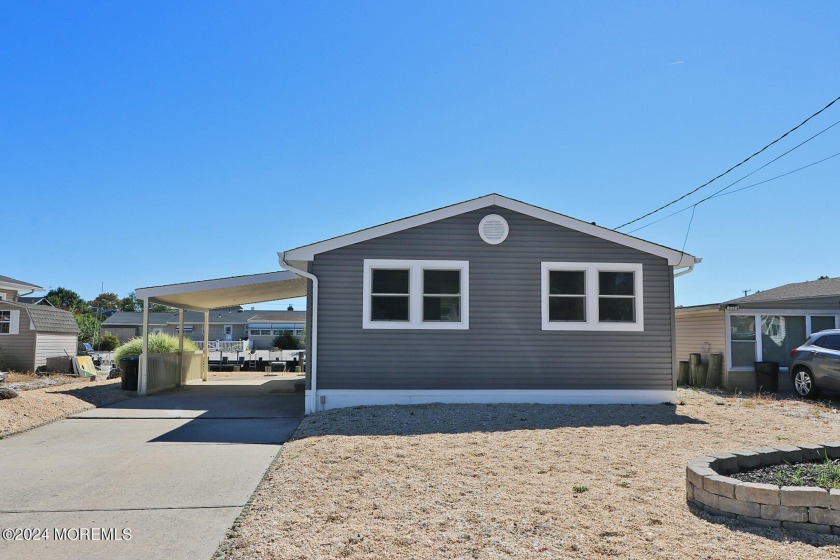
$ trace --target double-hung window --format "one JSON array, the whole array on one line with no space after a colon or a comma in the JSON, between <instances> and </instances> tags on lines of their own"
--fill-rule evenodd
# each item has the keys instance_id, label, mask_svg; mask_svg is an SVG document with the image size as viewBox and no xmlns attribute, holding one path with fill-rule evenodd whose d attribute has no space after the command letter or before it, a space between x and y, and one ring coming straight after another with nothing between
<instances>
[{"instance_id":1,"label":"double-hung window","mask_svg":"<svg viewBox=\"0 0 840 560\"><path fill-rule=\"evenodd\" d=\"M10 334L11 328L11 311L7 310L0 310L0 334Z\"/></svg>"},{"instance_id":2,"label":"double-hung window","mask_svg":"<svg viewBox=\"0 0 840 560\"><path fill-rule=\"evenodd\" d=\"M363 296L363 329L469 329L469 263L464 261L397 260L366 259L364 263Z\"/></svg>"},{"instance_id":3,"label":"double-hung window","mask_svg":"<svg viewBox=\"0 0 840 560\"><path fill-rule=\"evenodd\" d=\"M542 289L542 330L591 330L614 331L644 331L643 316L643 265L636 263L591 263L543 262L541 275Z\"/></svg>"}]
</instances>

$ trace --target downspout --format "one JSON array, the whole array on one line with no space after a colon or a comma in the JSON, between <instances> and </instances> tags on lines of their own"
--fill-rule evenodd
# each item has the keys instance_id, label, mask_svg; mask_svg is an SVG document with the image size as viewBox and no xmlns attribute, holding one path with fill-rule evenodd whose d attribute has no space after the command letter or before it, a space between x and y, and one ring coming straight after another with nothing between
<instances>
[{"instance_id":1,"label":"downspout","mask_svg":"<svg viewBox=\"0 0 840 560\"><path fill-rule=\"evenodd\" d=\"M318 279L315 275L297 268L288 263L285 259L285 252L279 255L280 264L286 269L312 281L313 286L312 311L312 324L310 329L312 356L307 356L311 382L310 395L310 403L308 409L312 412L317 412L319 407L317 392L317 358L318 324Z\"/></svg>"},{"instance_id":2,"label":"downspout","mask_svg":"<svg viewBox=\"0 0 840 560\"><path fill-rule=\"evenodd\" d=\"M675 271L673 277L676 278L681 276L692 272L695 265L693 264L686 267L683 268L685 269L678 272Z\"/></svg>"}]
</instances>

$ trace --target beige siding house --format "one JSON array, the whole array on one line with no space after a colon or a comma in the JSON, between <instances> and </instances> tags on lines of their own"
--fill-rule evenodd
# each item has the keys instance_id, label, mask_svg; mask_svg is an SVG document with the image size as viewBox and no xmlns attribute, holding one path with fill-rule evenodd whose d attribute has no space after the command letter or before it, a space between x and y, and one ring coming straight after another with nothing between
<instances>
[{"instance_id":1,"label":"beige siding house","mask_svg":"<svg viewBox=\"0 0 840 560\"><path fill-rule=\"evenodd\" d=\"M762 361L778 362L782 372L786 372L789 364L789 353L813 333L840 326L840 277L784 285L725 302L699 306L675 308L675 317L677 360L686 361L691 353L700 353L705 361L710 353L722 353L724 357L723 383L728 390L755 391L754 363Z\"/></svg>"},{"instance_id":2,"label":"beige siding house","mask_svg":"<svg viewBox=\"0 0 840 560\"><path fill-rule=\"evenodd\" d=\"M12 369L22 371L34 371L39 367L45 365L48 357L76 356L78 333L78 327L72 313L46 305L36 305L18 302L18 297L43 289L38 286L0 275L0 369Z\"/></svg>"}]
</instances>

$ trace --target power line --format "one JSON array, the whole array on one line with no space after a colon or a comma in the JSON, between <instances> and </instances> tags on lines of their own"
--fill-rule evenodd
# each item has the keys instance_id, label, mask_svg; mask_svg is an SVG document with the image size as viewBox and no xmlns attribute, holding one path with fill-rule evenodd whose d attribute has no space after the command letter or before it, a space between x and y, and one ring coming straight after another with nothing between
<instances>
[{"instance_id":1,"label":"power line","mask_svg":"<svg viewBox=\"0 0 840 560\"><path fill-rule=\"evenodd\" d=\"M840 151L830 156L790 171L729 192L722 192L724 189L694 204L685 207L681 209L649 223L632 230L627 233L631 234L637 231L641 230L679 214L695 207L703 202L713 199L737 193L773 181L814 166L840 156ZM734 185L734 182L728 186Z\"/></svg>"},{"instance_id":2,"label":"power line","mask_svg":"<svg viewBox=\"0 0 840 560\"><path fill-rule=\"evenodd\" d=\"M726 175L735 169L746 163L783 139L826 110L840 100L840 95L821 109L814 113L797 125L783 134L754 153L713 178L700 186L662 206L635 219L614 228L616 230L620 229L626 226L639 221L660 211L680 201L702 189L718 179Z\"/></svg>"}]
</instances>

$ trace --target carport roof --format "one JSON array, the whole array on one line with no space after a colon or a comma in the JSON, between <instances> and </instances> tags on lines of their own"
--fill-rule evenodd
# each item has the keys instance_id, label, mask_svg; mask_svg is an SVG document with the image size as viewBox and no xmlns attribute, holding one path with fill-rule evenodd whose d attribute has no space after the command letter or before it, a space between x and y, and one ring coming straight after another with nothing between
<instances>
[{"instance_id":1,"label":"carport roof","mask_svg":"<svg viewBox=\"0 0 840 560\"><path fill-rule=\"evenodd\" d=\"M225 307L300 297L306 297L307 280L289 271L272 272L199 281L142 288L136 290L137 299L147 299L151 302L194 311L203 311Z\"/></svg>"}]
</instances>

